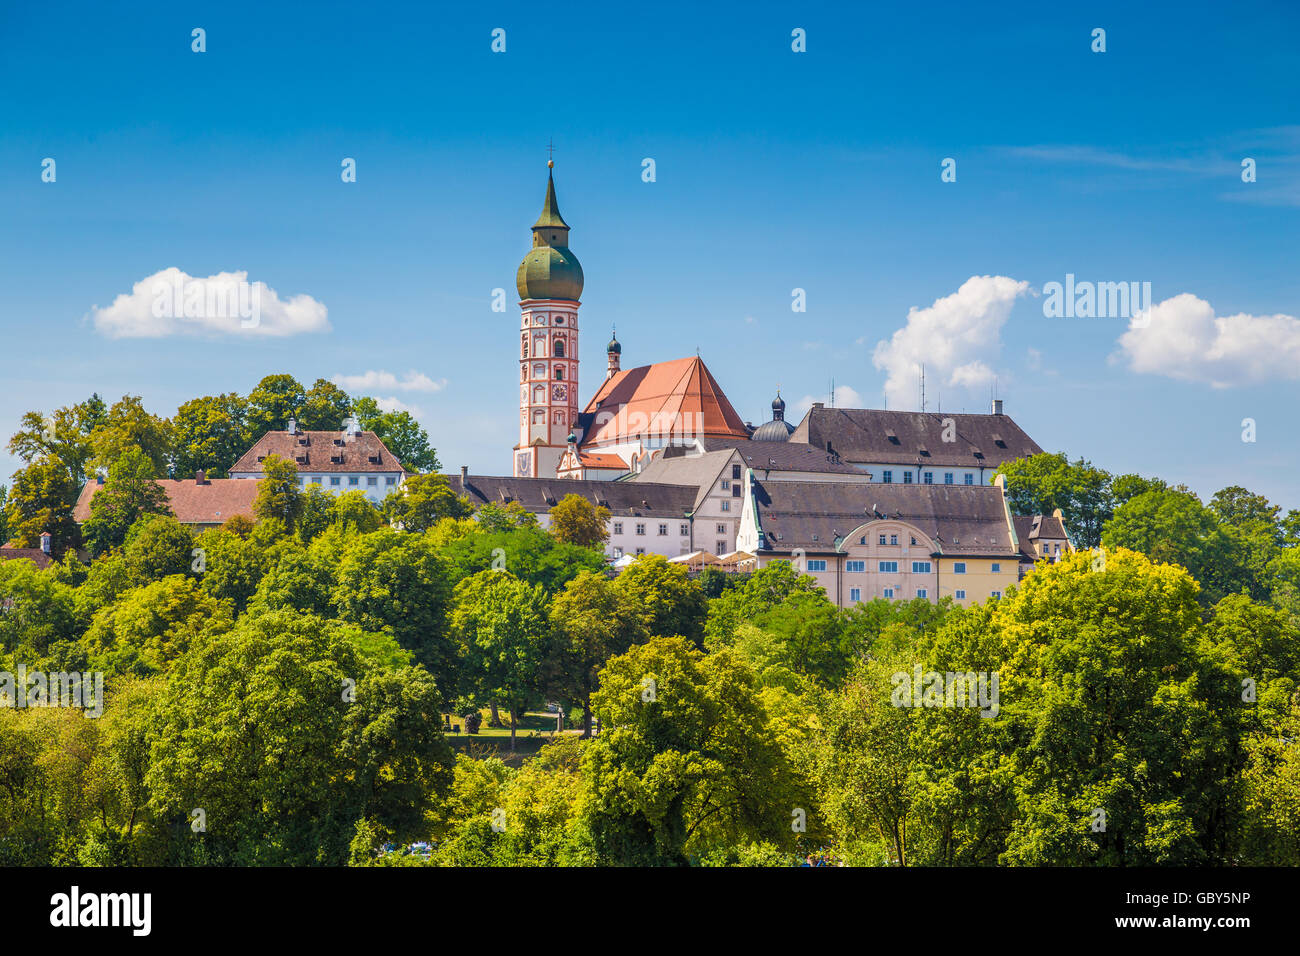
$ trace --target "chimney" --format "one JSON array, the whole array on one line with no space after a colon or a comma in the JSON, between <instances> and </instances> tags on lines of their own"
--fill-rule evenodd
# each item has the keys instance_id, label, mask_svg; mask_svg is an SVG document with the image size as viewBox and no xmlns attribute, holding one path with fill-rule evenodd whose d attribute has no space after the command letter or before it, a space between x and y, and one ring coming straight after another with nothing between
<instances>
[{"instance_id":1,"label":"chimney","mask_svg":"<svg viewBox=\"0 0 1300 956\"><path fill-rule=\"evenodd\" d=\"M460 468L461 490L463 494L467 488L468 480L468 467L463 464Z\"/></svg>"},{"instance_id":2,"label":"chimney","mask_svg":"<svg viewBox=\"0 0 1300 956\"><path fill-rule=\"evenodd\" d=\"M195 473L195 481L196 485L204 485L208 483L206 479L205 472L204 470L197 470Z\"/></svg>"},{"instance_id":3,"label":"chimney","mask_svg":"<svg viewBox=\"0 0 1300 956\"><path fill-rule=\"evenodd\" d=\"M287 432L292 435L297 435L297 424L295 418L291 417L288 422Z\"/></svg>"},{"instance_id":4,"label":"chimney","mask_svg":"<svg viewBox=\"0 0 1300 956\"><path fill-rule=\"evenodd\" d=\"M40 550L46 554L51 554L51 543L52 537L50 533L48 531L40 533Z\"/></svg>"},{"instance_id":5,"label":"chimney","mask_svg":"<svg viewBox=\"0 0 1300 956\"><path fill-rule=\"evenodd\" d=\"M1003 415L1003 401L1000 399L993 399L992 404L992 414L997 415Z\"/></svg>"}]
</instances>

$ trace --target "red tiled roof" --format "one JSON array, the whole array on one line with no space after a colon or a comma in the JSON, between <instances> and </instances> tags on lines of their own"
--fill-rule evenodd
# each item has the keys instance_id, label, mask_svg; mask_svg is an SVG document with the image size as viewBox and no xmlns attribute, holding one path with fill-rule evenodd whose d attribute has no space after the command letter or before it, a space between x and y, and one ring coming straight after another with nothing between
<instances>
[{"instance_id":1,"label":"red tiled roof","mask_svg":"<svg viewBox=\"0 0 1300 956\"><path fill-rule=\"evenodd\" d=\"M7 545L0 547L0 560L28 559L32 561L38 569L44 569L54 562L52 556L37 548L14 548Z\"/></svg>"},{"instance_id":2,"label":"red tiled roof","mask_svg":"<svg viewBox=\"0 0 1300 956\"><path fill-rule=\"evenodd\" d=\"M650 435L666 438L729 437L747 439L750 433L701 359L690 357L621 371L606 380L587 406L584 414L592 416L592 424L583 441L584 446L619 443Z\"/></svg>"},{"instance_id":3,"label":"red tiled roof","mask_svg":"<svg viewBox=\"0 0 1300 956\"><path fill-rule=\"evenodd\" d=\"M167 494L169 504L178 521L184 524L222 524L236 513L254 519L252 506L260 483L259 479L210 479L199 485L194 479L180 480L160 479L156 482ZM79 524L90 518L90 502L94 495L105 486L92 481L83 486L74 510L74 518Z\"/></svg>"},{"instance_id":4,"label":"red tiled roof","mask_svg":"<svg viewBox=\"0 0 1300 956\"><path fill-rule=\"evenodd\" d=\"M292 433L285 431L272 431L267 433L228 470L230 474L257 474L262 471L261 460L272 454L297 462L298 471L326 473L337 472L403 472L403 465L374 432L366 431L355 434L346 434L340 431L299 431Z\"/></svg>"},{"instance_id":5,"label":"red tiled roof","mask_svg":"<svg viewBox=\"0 0 1300 956\"><path fill-rule=\"evenodd\" d=\"M620 456L613 454L580 452L579 456L581 465L588 468L629 470L629 466Z\"/></svg>"}]
</instances>

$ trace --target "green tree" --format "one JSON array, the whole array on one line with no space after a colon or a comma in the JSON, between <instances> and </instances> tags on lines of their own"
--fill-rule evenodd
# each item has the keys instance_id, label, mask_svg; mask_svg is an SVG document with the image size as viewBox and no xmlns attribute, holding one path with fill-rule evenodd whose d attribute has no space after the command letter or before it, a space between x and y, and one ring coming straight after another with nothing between
<instances>
[{"instance_id":1,"label":"green tree","mask_svg":"<svg viewBox=\"0 0 1300 956\"><path fill-rule=\"evenodd\" d=\"M549 531L562 541L586 547L603 547L609 536L607 525L611 514L607 508L594 504L580 495L567 494L551 509Z\"/></svg>"},{"instance_id":2,"label":"green tree","mask_svg":"<svg viewBox=\"0 0 1300 956\"><path fill-rule=\"evenodd\" d=\"M584 813L600 862L626 865L685 864L691 856L746 842L761 841L787 846L792 842L791 814L797 800L794 774L762 704L753 674L727 650L704 656L681 637L656 638L608 661L592 703L603 730L584 750Z\"/></svg>"},{"instance_id":3,"label":"green tree","mask_svg":"<svg viewBox=\"0 0 1300 956\"><path fill-rule=\"evenodd\" d=\"M552 647L552 639L547 620L547 597L541 586L527 584L507 572L488 570L474 575L459 583L454 591L451 624L460 645L463 685L472 695L506 704L510 712L511 751L515 749L518 717L542 690L543 670Z\"/></svg>"},{"instance_id":4,"label":"green tree","mask_svg":"<svg viewBox=\"0 0 1300 956\"><path fill-rule=\"evenodd\" d=\"M648 638L633 600L602 574L585 570L566 584L550 605L550 627L559 644L549 663L548 684L562 699L579 701L583 710L583 738L591 736L592 716L590 698L599 686L599 671L610 657L625 652L634 644L643 642Z\"/></svg>"},{"instance_id":5,"label":"green tree","mask_svg":"<svg viewBox=\"0 0 1300 956\"><path fill-rule=\"evenodd\" d=\"M157 581L169 575L190 574L198 556L194 554L194 539L192 531L171 516L151 514L144 516L133 524L127 534L123 546L123 555L127 569L134 575L137 581Z\"/></svg>"},{"instance_id":6,"label":"green tree","mask_svg":"<svg viewBox=\"0 0 1300 956\"><path fill-rule=\"evenodd\" d=\"M75 484L82 485L88 477L88 466L93 454L90 437L94 429L107 422L107 409L102 399L95 393L87 401L58 409L49 417L34 411L23 414L19 431L12 436L8 445L9 451L28 464L43 458L52 458L64 466Z\"/></svg>"},{"instance_id":7,"label":"green tree","mask_svg":"<svg viewBox=\"0 0 1300 956\"><path fill-rule=\"evenodd\" d=\"M253 505L254 512L259 520L276 519L281 520L289 531L293 531L302 515L304 504L304 495L300 488L297 463L272 453L266 456L262 463L263 476L259 481L258 492Z\"/></svg>"},{"instance_id":8,"label":"green tree","mask_svg":"<svg viewBox=\"0 0 1300 956\"><path fill-rule=\"evenodd\" d=\"M255 442L270 431L282 431L287 429L289 420L298 416L306 402L306 394L303 387L293 376L286 374L278 374L265 376L249 394L247 401L247 422L248 434Z\"/></svg>"},{"instance_id":9,"label":"green tree","mask_svg":"<svg viewBox=\"0 0 1300 956\"><path fill-rule=\"evenodd\" d=\"M819 594L824 596L824 591L812 576L801 574L789 561L775 561L756 571L739 586L728 590L709 604L705 627L706 643L711 649L731 644L740 625L777 606L794 594Z\"/></svg>"},{"instance_id":10,"label":"green tree","mask_svg":"<svg viewBox=\"0 0 1300 956\"><path fill-rule=\"evenodd\" d=\"M48 531L51 535L51 546L54 554L61 555L67 548L79 546L82 537L72 513L80 490L65 467L54 458L44 457L14 473L12 486L5 504L6 521L10 539L17 548L39 548L41 533Z\"/></svg>"},{"instance_id":11,"label":"green tree","mask_svg":"<svg viewBox=\"0 0 1300 956\"><path fill-rule=\"evenodd\" d=\"M132 449L142 450L153 465L154 477L167 477L168 465L173 456L173 432L171 423L166 419L151 414L144 408L140 396L124 396L109 409L105 420L90 433L90 443L93 450L92 465L105 473L111 471L112 465Z\"/></svg>"},{"instance_id":12,"label":"green tree","mask_svg":"<svg viewBox=\"0 0 1300 956\"><path fill-rule=\"evenodd\" d=\"M299 426L309 430L332 431L342 431L345 420L352 414L352 400L343 390L333 383L319 377L306 392L304 401L301 406Z\"/></svg>"},{"instance_id":13,"label":"green tree","mask_svg":"<svg viewBox=\"0 0 1300 956\"><path fill-rule=\"evenodd\" d=\"M695 582L691 580L685 568L658 555L640 556L616 578L616 587L637 606L641 624L650 636L682 636L698 645L703 641L705 620L708 613L708 600Z\"/></svg>"},{"instance_id":14,"label":"green tree","mask_svg":"<svg viewBox=\"0 0 1300 956\"><path fill-rule=\"evenodd\" d=\"M234 392L193 399L181 404L173 420L174 442L174 473L179 478L187 478L202 469L208 477L225 477L229 469L248 448L254 438L249 435L247 402Z\"/></svg>"},{"instance_id":15,"label":"green tree","mask_svg":"<svg viewBox=\"0 0 1300 956\"><path fill-rule=\"evenodd\" d=\"M90 517L83 526L83 536L93 558L123 544L130 528L141 516L148 514L172 515L167 494L156 480L153 463L141 449L129 449L113 464L106 484L95 493L90 502Z\"/></svg>"},{"instance_id":16,"label":"green tree","mask_svg":"<svg viewBox=\"0 0 1300 956\"><path fill-rule=\"evenodd\" d=\"M428 530L444 518L462 519L471 513L471 507L467 498L456 495L444 475L436 473L408 476L402 484L384 499L383 512L390 524L410 532L421 533Z\"/></svg>"},{"instance_id":17,"label":"green tree","mask_svg":"<svg viewBox=\"0 0 1300 956\"><path fill-rule=\"evenodd\" d=\"M362 429L375 433L398 459L406 469L416 472L437 472L441 467L435 451L428 443L428 434L407 411L382 412L374 398L364 397L355 401L353 411Z\"/></svg>"},{"instance_id":18,"label":"green tree","mask_svg":"<svg viewBox=\"0 0 1300 956\"><path fill-rule=\"evenodd\" d=\"M1006 494L1013 513L1017 515L1052 514L1057 507L1061 509L1067 527L1081 547L1095 547L1100 539L1103 527L1112 514L1114 507L1109 474L1081 458L1071 463L1064 453L1040 454L1012 460L1000 466L995 474L1002 474L1006 480Z\"/></svg>"},{"instance_id":19,"label":"green tree","mask_svg":"<svg viewBox=\"0 0 1300 956\"><path fill-rule=\"evenodd\" d=\"M228 630L233 622L229 606L205 593L191 576L172 575L131 591L96 615L82 642L90 667L113 675L130 674L145 676L166 671L181 654L210 636Z\"/></svg>"},{"instance_id":20,"label":"green tree","mask_svg":"<svg viewBox=\"0 0 1300 956\"><path fill-rule=\"evenodd\" d=\"M403 647L415 652L419 661L426 665L448 697L455 683L457 650L446 626L451 589L445 564L424 536L409 535L386 528L350 539L336 557L336 581L331 600L340 617L368 631L391 633Z\"/></svg>"}]
</instances>

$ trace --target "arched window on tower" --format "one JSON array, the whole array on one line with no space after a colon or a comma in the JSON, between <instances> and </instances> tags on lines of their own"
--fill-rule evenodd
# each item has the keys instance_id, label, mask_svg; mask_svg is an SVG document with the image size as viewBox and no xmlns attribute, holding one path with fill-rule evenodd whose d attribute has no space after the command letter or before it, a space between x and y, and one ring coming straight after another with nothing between
<instances>
[{"instance_id":1,"label":"arched window on tower","mask_svg":"<svg viewBox=\"0 0 1300 956\"><path fill-rule=\"evenodd\" d=\"M561 358L565 357L565 346L563 338L557 336L554 341L553 346L553 357Z\"/></svg>"},{"instance_id":2,"label":"arched window on tower","mask_svg":"<svg viewBox=\"0 0 1300 956\"><path fill-rule=\"evenodd\" d=\"M534 388L533 393L533 404L538 405L546 404L546 389L544 385L539 385Z\"/></svg>"},{"instance_id":3,"label":"arched window on tower","mask_svg":"<svg viewBox=\"0 0 1300 956\"><path fill-rule=\"evenodd\" d=\"M561 366L557 366L555 369L555 380L560 381L564 380L564 368Z\"/></svg>"},{"instance_id":4,"label":"arched window on tower","mask_svg":"<svg viewBox=\"0 0 1300 956\"><path fill-rule=\"evenodd\" d=\"M521 336L521 353L523 358L529 358L528 336L525 334Z\"/></svg>"}]
</instances>

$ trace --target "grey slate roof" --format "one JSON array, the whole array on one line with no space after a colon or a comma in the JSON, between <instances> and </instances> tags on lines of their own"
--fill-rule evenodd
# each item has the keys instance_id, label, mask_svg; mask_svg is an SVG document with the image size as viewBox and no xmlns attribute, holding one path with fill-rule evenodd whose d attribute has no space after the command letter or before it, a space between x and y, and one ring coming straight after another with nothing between
<instances>
[{"instance_id":1,"label":"grey slate roof","mask_svg":"<svg viewBox=\"0 0 1300 956\"><path fill-rule=\"evenodd\" d=\"M1013 546L1001 489L991 485L919 485L843 483L839 482L755 481L754 496L767 551L787 552L796 547L811 553L834 552L836 541L875 517L875 512L911 523L936 542L940 554L976 555L1017 557L1018 550Z\"/></svg>"},{"instance_id":2,"label":"grey slate roof","mask_svg":"<svg viewBox=\"0 0 1300 956\"><path fill-rule=\"evenodd\" d=\"M1039 453L1043 450L1007 415L939 413L815 407L809 411L790 437L789 444L804 443L825 451L828 447L844 461L863 463L886 462L914 463L922 465L995 468L1007 461ZM946 418L953 420L956 441L943 442Z\"/></svg>"},{"instance_id":3,"label":"grey slate roof","mask_svg":"<svg viewBox=\"0 0 1300 956\"><path fill-rule=\"evenodd\" d=\"M515 501L532 513L548 513L556 503L568 494L576 494L595 504L607 507L613 516L682 518L692 514L698 489L693 485L548 478L520 478L508 476L468 476L463 486L460 474L445 476L453 491L466 496L474 506L491 502L500 506Z\"/></svg>"},{"instance_id":4,"label":"grey slate roof","mask_svg":"<svg viewBox=\"0 0 1300 956\"><path fill-rule=\"evenodd\" d=\"M787 442L780 442L705 438L700 441L709 452L733 447L739 451L746 464L760 476L766 471L795 471L865 475L864 471L817 447L804 443L796 443L793 437Z\"/></svg>"},{"instance_id":5,"label":"grey slate roof","mask_svg":"<svg viewBox=\"0 0 1300 956\"><path fill-rule=\"evenodd\" d=\"M1013 519L1020 549L1022 556L1022 560L1035 561L1043 555L1035 548L1033 542L1043 539L1068 539L1063 523L1060 519L1050 515L1035 515L1031 516L1014 516Z\"/></svg>"}]
</instances>

